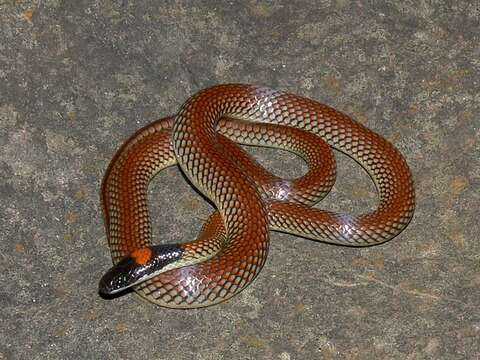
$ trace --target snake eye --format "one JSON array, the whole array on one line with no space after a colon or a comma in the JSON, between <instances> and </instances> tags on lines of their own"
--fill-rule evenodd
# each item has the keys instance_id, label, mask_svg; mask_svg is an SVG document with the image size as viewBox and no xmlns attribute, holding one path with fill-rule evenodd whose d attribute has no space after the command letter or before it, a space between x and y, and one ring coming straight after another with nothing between
<instances>
[{"instance_id":1,"label":"snake eye","mask_svg":"<svg viewBox=\"0 0 480 360\"><path fill-rule=\"evenodd\" d=\"M99 293L106 295L113 295L149 279L165 271L165 266L173 263L182 257L184 250L180 245L174 244L160 245L152 246L136 250L127 256L107 271L101 279L99 283Z\"/></svg>"}]
</instances>

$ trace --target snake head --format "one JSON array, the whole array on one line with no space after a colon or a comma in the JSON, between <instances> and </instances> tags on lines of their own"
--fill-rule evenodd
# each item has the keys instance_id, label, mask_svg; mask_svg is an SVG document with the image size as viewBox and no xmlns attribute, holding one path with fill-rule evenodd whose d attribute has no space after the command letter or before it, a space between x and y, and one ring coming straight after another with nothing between
<instances>
[{"instance_id":1,"label":"snake head","mask_svg":"<svg viewBox=\"0 0 480 360\"><path fill-rule=\"evenodd\" d=\"M169 270L168 265L173 263L182 257L184 250L180 245L174 244L166 244L147 247L136 250L121 260L104 274L99 283L99 292L104 295L113 295L147 280L163 272Z\"/></svg>"}]
</instances>

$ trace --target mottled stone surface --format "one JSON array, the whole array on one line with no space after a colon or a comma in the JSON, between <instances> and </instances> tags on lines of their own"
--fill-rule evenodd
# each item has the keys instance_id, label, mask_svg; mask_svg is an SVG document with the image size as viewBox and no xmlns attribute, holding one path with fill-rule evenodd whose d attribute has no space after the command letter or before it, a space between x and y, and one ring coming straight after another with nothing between
<instances>
[{"instance_id":1,"label":"mottled stone surface","mask_svg":"<svg viewBox=\"0 0 480 360\"><path fill-rule=\"evenodd\" d=\"M0 255L0 359L281 359L480 359L480 249L479 240L480 166L479 130L480 90L480 8L477 1L364 2L360 1L146 1L36 1L0 1ZM266 85L318 99L346 112L395 143L408 160L415 177L418 202L416 214L409 228L392 242L365 250L337 247L273 233L269 260L257 280L244 293L221 305L203 310L179 311L158 308L131 294L111 301L97 295L97 281L111 263L106 243L98 197L100 180L115 150L134 130L156 118L175 112L187 97L203 87L224 82L242 82ZM154 180L151 196L157 243L192 239L211 209L172 168ZM320 207L359 213L375 205L375 191L367 176L350 160L340 155L337 185ZM254 152L264 164L281 174L293 176L303 169L296 157L265 150Z\"/></svg>"}]
</instances>

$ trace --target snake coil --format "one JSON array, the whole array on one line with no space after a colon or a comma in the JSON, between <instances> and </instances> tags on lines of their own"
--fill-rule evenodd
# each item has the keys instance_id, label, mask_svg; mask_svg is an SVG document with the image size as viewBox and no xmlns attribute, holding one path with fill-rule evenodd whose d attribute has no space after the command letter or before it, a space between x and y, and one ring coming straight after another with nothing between
<instances>
[{"instance_id":1,"label":"snake coil","mask_svg":"<svg viewBox=\"0 0 480 360\"><path fill-rule=\"evenodd\" d=\"M172 308L191 308L209 306L225 300L238 293L254 280L265 263L269 246L269 230L276 230L319 241L350 246L367 246L382 243L395 237L407 226L414 212L414 191L411 173L405 160L394 146L382 137L335 109L306 98L266 88L240 84L217 85L201 91L190 98L174 117L159 120L140 130L122 146L111 162L102 183L102 202L108 241L114 265L100 280L100 293L113 294L131 287L139 294L153 303ZM153 245L147 202L147 186L153 176L161 170L177 163L195 187L212 201L217 208L204 225L197 240L181 244ZM333 185L335 177L335 161L330 147L343 152L358 162L369 174L376 185L379 201L377 210L357 216L320 210L312 206L324 197ZM310 167L306 175L294 180L284 180L270 174L235 143L288 149L301 156Z\"/></svg>"}]
</instances>

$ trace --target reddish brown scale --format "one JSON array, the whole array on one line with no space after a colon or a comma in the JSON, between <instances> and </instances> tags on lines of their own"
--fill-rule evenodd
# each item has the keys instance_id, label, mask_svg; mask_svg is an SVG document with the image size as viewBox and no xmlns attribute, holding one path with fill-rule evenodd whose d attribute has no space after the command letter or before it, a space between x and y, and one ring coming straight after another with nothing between
<instances>
[{"instance_id":1,"label":"reddish brown scale","mask_svg":"<svg viewBox=\"0 0 480 360\"><path fill-rule=\"evenodd\" d=\"M287 232L305 237L344 245L363 246L381 243L390 239L402 231L411 219L414 208L414 193L411 175L405 160L389 142L338 111L308 99L268 89L244 85L219 85L205 90L192 97L182 108L176 118L173 133L175 158L169 138L172 119L156 122L136 134L119 151L108 169L102 188L102 195L108 236L114 262L133 251L150 244L151 231L146 202L147 183L157 171L178 161L190 180L215 203L219 210L210 217L197 241L183 244L189 256L208 260L196 264L167 271L137 286L134 290L151 301L164 306L182 308L208 306L224 300L239 292L255 278L265 261L268 250L268 228ZM327 165L316 168L315 159L320 154L310 142L299 138L312 136L302 132L291 134L297 130L221 120L224 116L296 127L320 136L332 146L355 159L367 170L377 186L380 200L377 210L358 216L328 212L307 206L316 202L330 189L334 178L334 159ZM230 141L217 134L217 131L236 141L263 146L272 146L284 141L289 149L302 155L309 164L309 173L299 179L287 183L270 174ZM288 183L287 197L282 202L277 190ZM307 177L316 171L325 179L320 185L315 179Z\"/></svg>"}]
</instances>

